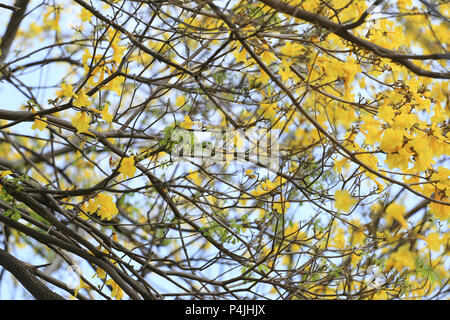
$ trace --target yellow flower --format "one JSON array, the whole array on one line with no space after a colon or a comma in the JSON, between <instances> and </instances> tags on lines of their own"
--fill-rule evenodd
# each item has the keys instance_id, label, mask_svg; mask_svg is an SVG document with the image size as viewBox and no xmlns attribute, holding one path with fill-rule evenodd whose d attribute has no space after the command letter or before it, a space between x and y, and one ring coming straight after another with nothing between
<instances>
[{"instance_id":1,"label":"yellow flower","mask_svg":"<svg viewBox=\"0 0 450 320\"><path fill-rule=\"evenodd\" d=\"M387 207L386 211L387 217L395 219L402 227L406 229L408 228L408 224L404 217L404 214L406 210L405 206L394 203L392 203Z\"/></svg>"},{"instance_id":2,"label":"yellow flower","mask_svg":"<svg viewBox=\"0 0 450 320\"><path fill-rule=\"evenodd\" d=\"M184 120L180 125L181 128L190 129L191 129L192 125L194 124L191 119L187 114L184 118Z\"/></svg>"},{"instance_id":3,"label":"yellow flower","mask_svg":"<svg viewBox=\"0 0 450 320\"><path fill-rule=\"evenodd\" d=\"M97 209L98 206L94 199L89 199L89 201L87 203L86 208L85 210L89 213L95 213Z\"/></svg>"},{"instance_id":4,"label":"yellow flower","mask_svg":"<svg viewBox=\"0 0 450 320\"><path fill-rule=\"evenodd\" d=\"M82 220L86 221L90 219L89 216L88 216L83 212L79 212L78 214L78 218L79 216ZM85 202L82 206L82 210L86 212L86 209L87 205Z\"/></svg>"},{"instance_id":5,"label":"yellow flower","mask_svg":"<svg viewBox=\"0 0 450 320\"><path fill-rule=\"evenodd\" d=\"M259 196L267 193L271 191L273 191L272 190L271 186L266 183L267 182L272 183L269 181L264 181L266 182L262 182L261 185L257 186L256 189L251 191L250 193L255 196Z\"/></svg>"},{"instance_id":6,"label":"yellow flower","mask_svg":"<svg viewBox=\"0 0 450 320\"><path fill-rule=\"evenodd\" d=\"M409 129L415 125L418 121L418 119L416 115L411 113L410 114L403 112L401 114L396 116L393 123L395 126L404 129Z\"/></svg>"},{"instance_id":7,"label":"yellow flower","mask_svg":"<svg viewBox=\"0 0 450 320\"><path fill-rule=\"evenodd\" d=\"M91 102L89 101L84 89L83 89L81 90L80 90L74 102L73 103L74 106L79 107L89 107L91 104Z\"/></svg>"},{"instance_id":8,"label":"yellow flower","mask_svg":"<svg viewBox=\"0 0 450 320\"><path fill-rule=\"evenodd\" d=\"M290 204L287 200L286 202L284 198L281 194L280 199L273 203L273 207L277 212L281 214L285 213L288 208L290 207Z\"/></svg>"},{"instance_id":9,"label":"yellow flower","mask_svg":"<svg viewBox=\"0 0 450 320\"><path fill-rule=\"evenodd\" d=\"M442 240L440 236L438 233L431 233L426 238L422 238L427 242L429 248L433 251L439 251L442 244L444 244L446 239L443 236Z\"/></svg>"},{"instance_id":10,"label":"yellow flower","mask_svg":"<svg viewBox=\"0 0 450 320\"><path fill-rule=\"evenodd\" d=\"M339 160L335 160L333 168L335 170L339 173L342 173L342 169L344 168L348 168L349 166L348 160L347 158L343 158Z\"/></svg>"},{"instance_id":11,"label":"yellow flower","mask_svg":"<svg viewBox=\"0 0 450 320\"><path fill-rule=\"evenodd\" d=\"M88 48L86 48L82 57L82 62L85 73L87 73L89 70L88 60L92 58L92 54L90 53Z\"/></svg>"},{"instance_id":12,"label":"yellow flower","mask_svg":"<svg viewBox=\"0 0 450 320\"><path fill-rule=\"evenodd\" d=\"M385 163L387 164L390 169L396 168L397 167L401 169L407 169L409 165L410 159L410 157L414 154L408 150L410 149L406 147L404 147L400 149L395 153L388 153L386 157Z\"/></svg>"},{"instance_id":13,"label":"yellow flower","mask_svg":"<svg viewBox=\"0 0 450 320\"><path fill-rule=\"evenodd\" d=\"M404 267L408 267L411 270L415 269L415 253L409 250L409 244L406 244L399 248L397 252L391 255L388 259L386 263L386 266L387 270L388 270L393 267L399 271L401 271Z\"/></svg>"},{"instance_id":14,"label":"yellow flower","mask_svg":"<svg viewBox=\"0 0 450 320\"><path fill-rule=\"evenodd\" d=\"M266 49L261 55L261 59L268 67L272 62L277 60L274 54L269 51L268 47L266 47Z\"/></svg>"},{"instance_id":15,"label":"yellow flower","mask_svg":"<svg viewBox=\"0 0 450 320\"><path fill-rule=\"evenodd\" d=\"M45 27L60 32L60 15L59 8L57 7L49 7L46 13L43 14L43 18ZM54 18L50 18L51 15Z\"/></svg>"},{"instance_id":16,"label":"yellow flower","mask_svg":"<svg viewBox=\"0 0 450 320\"><path fill-rule=\"evenodd\" d=\"M6 170L4 171L0 171L0 178L3 178L7 175L13 174L14 173L10 170Z\"/></svg>"},{"instance_id":17,"label":"yellow flower","mask_svg":"<svg viewBox=\"0 0 450 320\"><path fill-rule=\"evenodd\" d=\"M84 8L81 9L80 17L83 22L87 22L91 21L92 15L93 17L92 13Z\"/></svg>"},{"instance_id":18,"label":"yellow flower","mask_svg":"<svg viewBox=\"0 0 450 320\"><path fill-rule=\"evenodd\" d=\"M119 212L112 198L105 194L98 194L98 195L83 204L82 209L86 212L93 214L98 210L98 214L100 215L101 219L105 219L109 220ZM80 217L86 220L89 218L81 213Z\"/></svg>"},{"instance_id":19,"label":"yellow flower","mask_svg":"<svg viewBox=\"0 0 450 320\"><path fill-rule=\"evenodd\" d=\"M435 174L433 174L433 180L438 180L437 187L441 189L445 189L450 190L450 169L448 169L446 168L441 166L441 168L440 166Z\"/></svg>"},{"instance_id":20,"label":"yellow flower","mask_svg":"<svg viewBox=\"0 0 450 320\"><path fill-rule=\"evenodd\" d=\"M344 249L346 246L345 230L341 228L337 228L335 235L334 233L333 242L334 246L339 249Z\"/></svg>"},{"instance_id":21,"label":"yellow flower","mask_svg":"<svg viewBox=\"0 0 450 320\"><path fill-rule=\"evenodd\" d=\"M281 79L283 82L287 81L291 78L293 78L295 74L292 72L290 68L283 68L285 69L279 68L278 71L279 76L280 74Z\"/></svg>"},{"instance_id":22,"label":"yellow flower","mask_svg":"<svg viewBox=\"0 0 450 320\"><path fill-rule=\"evenodd\" d=\"M280 52L284 55L291 57L295 57L295 56L299 55L303 48L301 45L294 42L286 42L284 46L280 49Z\"/></svg>"},{"instance_id":23,"label":"yellow flower","mask_svg":"<svg viewBox=\"0 0 450 320\"><path fill-rule=\"evenodd\" d=\"M261 107L257 109L257 114L267 119L271 119L275 118L278 108L278 103L276 102L269 104L261 104Z\"/></svg>"},{"instance_id":24,"label":"yellow flower","mask_svg":"<svg viewBox=\"0 0 450 320\"><path fill-rule=\"evenodd\" d=\"M113 91L117 93L117 95L121 95L122 93L122 88L124 81L124 77L120 76L118 76L108 82L109 83L104 86L105 89Z\"/></svg>"},{"instance_id":25,"label":"yellow flower","mask_svg":"<svg viewBox=\"0 0 450 320\"><path fill-rule=\"evenodd\" d=\"M260 73L260 75L259 80L260 80L262 84L268 84L270 80L270 76L263 70L261 68Z\"/></svg>"},{"instance_id":26,"label":"yellow flower","mask_svg":"<svg viewBox=\"0 0 450 320\"><path fill-rule=\"evenodd\" d=\"M335 205L336 209L341 210L345 212L348 212L352 206L356 203L356 200L351 197L350 193L346 190L337 190L335 193Z\"/></svg>"},{"instance_id":27,"label":"yellow flower","mask_svg":"<svg viewBox=\"0 0 450 320\"><path fill-rule=\"evenodd\" d=\"M202 180L201 179L199 176L198 172L194 172L190 170L189 169L190 174L187 177L187 179L191 180L193 182L197 185L201 185Z\"/></svg>"},{"instance_id":28,"label":"yellow flower","mask_svg":"<svg viewBox=\"0 0 450 320\"><path fill-rule=\"evenodd\" d=\"M118 214L118 210L113 200L110 196L103 194L99 194L95 197L94 202L95 206L99 206L98 214L100 215L101 219L105 219L110 220L117 214Z\"/></svg>"},{"instance_id":29,"label":"yellow flower","mask_svg":"<svg viewBox=\"0 0 450 320\"><path fill-rule=\"evenodd\" d=\"M412 1L410 0L397 0L397 5L399 10L405 10L407 6L408 7L411 7L412 5Z\"/></svg>"},{"instance_id":30,"label":"yellow flower","mask_svg":"<svg viewBox=\"0 0 450 320\"><path fill-rule=\"evenodd\" d=\"M102 269L99 267L97 267L97 269L96 273L97 277L101 279L105 279L106 277L106 272Z\"/></svg>"},{"instance_id":31,"label":"yellow flower","mask_svg":"<svg viewBox=\"0 0 450 320\"><path fill-rule=\"evenodd\" d=\"M257 197L264 194L268 193L284 184L286 181L286 179L280 176L277 176L274 180L273 182L269 180L266 180L261 183L255 190L250 191L251 194Z\"/></svg>"},{"instance_id":32,"label":"yellow flower","mask_svg":"<svg viewBox=\"0 0 450 320\"><path fill-rule=\"evenodd\" d=\"M240 135L237 133L236 133L233 138L233 142L235 147L239 150L242 148L243 144L244 144L242 139Z\"/></svg>"},{"instance_id":33,"label":"yellow flower","mask_svg":"<svg viewBox=\"0 0 450 320\"><path fill-rule=\"evenodd\" d=\"M64 83L61 84L62 94L63 96L68 97L76 96L74 92L73 93L73 89L72 85Z\"/></svg>"},{"instance_id":34,"label":"yellow flower","mask_svg":"<svg viewBox=\"0 0 450 320\"><path fill-rule=\"evenodd\" d=\"M113 279L110 279L106 281L106 284L111 286L112 288L111 297L113 297L117 300L121 300L123 297L124 293L122 289L120 287Z\"/></svg>"},{"instance_id":35,"label":"yellow flower","mask_svg":"<svg viewBox=\"0 0 450 320\"><path fill-rule=\"evenodd\" d=\"M35 120L31 128L32 130L37 129L41 131L45 129L47 126L47 122L44 122L48 119L46 117L40 118L42 117L36 116Z\"/></svg>"},{"instance_id":36,"label":"yellow flower","mask_svg":"<svg viewBox=\"0 0 450 320\"><path fill-rule=\"evenodd\" d=\"M108 112L109 106L107 105L105 105L103 109L100 112L102 116L102 119L109 123L111 123L113 119L113 115L112 115Z\"/></svg>"},{"instance_id":37,"label":"yellow flower","mask_svg":"<svg viewBox=\"0 0 450 320\"><path fill-rule=\"evenodd\" d=\"M119 171L121 173L125 176L123 177L127 177L127 176L131 178L135 175L136 169L135 164L134 166L135 161L133 156L125 158L123 158L122 161Z\"/></svg>"},{"instance_id":38,"label":"yellow flower","mask_svg":"<svg viewBox=\"0 0 450 320\"><path fill-rule=\"evenodd\" d=\"M430 210L431 213L438 219L444 221L450 218L450 206L446 205L438 204L440 203L431 202L428 206ZM449 202L450 198L445 198L443 197L439 200Z\"/></svg>"},{"instance_id":39,"label":"yellow flower","mask_svg":"<svg viewBox=\"0 0 450 320\"><path fill-rule=\"evenodd\" d=\"M247 64L246 55L246 51L244 48L240 53L237 48L233 53L236 60L236 63L243 62L246 64Z\"/></svg>"},{"instance_id":40,"label":"yellow flower","mask_svg":"<svg viewBox=\"0 0 450 320\"><path fill-rule=\"evenodd\" d=\"M0 171L0 178L3 178L7 175L13 174L14 173L10 170L5 170L7 171ZM2 189L2 185L0 185L0 192Z\"/></svg>"},{"instance_id":41,"label":"yellow flower","mask_svg":"<svg viewBox=\"0 0 450 320\"><path fill-rule=\"evenodd\" d=\"M85 112L82 112L76 116L72 119L72 124L77 128L78 132L84 132L88 130L89 128L89 124L91 119L89 115Z\"/></svg>"},{"instance_id":42,"label":"yellow flower","mask_svg":"<svg viewBox=\"0 0 450 320\"><path fill-rule=\"evenodd\" d=\"M186 100L185 96L178 96L175 103L175 106L179 107L183 106L186 102Z\"/></svg>"},{"instance_id":43,"label":"yellow flower","mask_svg":"<svg viewBox=\"0 0 450 320\"><path fill-rule=\"evenodd\" d=\"M401 130L389 128L387 129L386 129L381 140L380 147L383 151L390 152L395 152L402 146L403 142L403 133Z\"/></svg>"},{"instance_id":44,"label":"yellow flower","mask_svg":"<svg viewBox=\"0 0 450 320\"><path fill-rule=\"evenodd\" d=\"M352 243L355 244L363 244L363 240L365 239L364 231L364 227L361 227L360 229L354 230L352 239Z\"/></svg>"},{"instance_id":45,"label":"yellow flower","mask_svg":"<svg viewBox=\"0 0 450 320\"><path fill-rule=\"evenodd\" d=\"M354 81L355 75L359 73L361 69L360 65L356 61L352 59L348 59L344 64L342 68L342 69L344 73L344 80L345 98L350 98L350 89L349 85Z\"/></svg>"},{"instance_id":46,"label":"yellow flower","mask_svg":"<svg viewBox=\"0 0 450 320\"><path fill-rule=\"evenodd\" d=\"M249 169L248 168L245 172L245 175L252 179L255 179L256 177L256 175L255 175L253 170Z\"/></svg>"}]
</instances>

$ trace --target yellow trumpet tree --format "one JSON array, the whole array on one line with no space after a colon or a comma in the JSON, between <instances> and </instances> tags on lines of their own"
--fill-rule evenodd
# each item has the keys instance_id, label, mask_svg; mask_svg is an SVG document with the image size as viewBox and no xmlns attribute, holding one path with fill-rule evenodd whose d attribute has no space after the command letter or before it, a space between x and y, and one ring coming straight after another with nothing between
<instances>
[{"instance_id":1,"label":"yellow trumpet tree","mask_svg":"<svg viewBox=\"0 0 450 320\"><path fill-rule=\"evenodd\" d=\"M11 0L0 6L0 15L5 23L0 29L0 287L20 286L22 298L53 299L261 299L448 299L449 292L450 144L449 64L450 5L448 1L317 0L147 1L103 0ZM262 145L266 137L278 145L265 151L271 164L255 157L249 144ZM206 152L200 158L188 149L195 146ZM267 136L248 137L256 129Z\"/></svg>"}]
</instances>

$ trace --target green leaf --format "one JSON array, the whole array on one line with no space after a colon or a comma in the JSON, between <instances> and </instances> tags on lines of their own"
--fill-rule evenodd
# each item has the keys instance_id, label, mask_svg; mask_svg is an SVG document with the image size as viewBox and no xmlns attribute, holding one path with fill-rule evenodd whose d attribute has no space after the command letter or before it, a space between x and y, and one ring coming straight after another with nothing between
<instances>
[{"instance_id":1,"label":"green leaf","mask_svg":"<svg viewBox=\"0 0 450 320\"><path fill-rule=\"evenodd\" d=\"M30 215L33 218L47 225L48 226L49 226L52 224L49 222L45 219L36 213L35 212L31 212Z\"/></svg>"},{"instance_id":2,"label":"green leaf","mask_svg":"<svg viewBox=\"0 0 450 320\"><path fill-rule=\"evenodd\" d=\"M16 211L11 215L11 219L15 220L13 221L17 221L21 218L21 214L17 211Z\"/></svg>"},{"instance_id":3,"label":"green leaf","mask_svg":"<svg viewBox=\"0 0 450 320\"><path fill-rule=\"evenodd\" d=\"M4 212L4 216L8 217L13 214L14 211L10 209L9 209L5 211Z\"/></svg>"}]
</instances>

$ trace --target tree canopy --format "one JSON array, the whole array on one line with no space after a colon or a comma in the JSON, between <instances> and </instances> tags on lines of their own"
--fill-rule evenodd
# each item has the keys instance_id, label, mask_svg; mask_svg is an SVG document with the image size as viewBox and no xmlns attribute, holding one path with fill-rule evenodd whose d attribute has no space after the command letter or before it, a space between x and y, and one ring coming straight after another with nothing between
<instances>
[{"instance_id":1,"label":"tree canopy","mask_svg":"<svg viewBox=\"0 0 450 320\"><path fill-rule=\"evenodd\" d=\"M8 298L16 285L24 298L53 299L440 299L449 297L450 142L449 137L449 1L311 0L214 1L210 0L18 0L0 4L0 98L0 290Z\"/></svg>"}]
</instances>

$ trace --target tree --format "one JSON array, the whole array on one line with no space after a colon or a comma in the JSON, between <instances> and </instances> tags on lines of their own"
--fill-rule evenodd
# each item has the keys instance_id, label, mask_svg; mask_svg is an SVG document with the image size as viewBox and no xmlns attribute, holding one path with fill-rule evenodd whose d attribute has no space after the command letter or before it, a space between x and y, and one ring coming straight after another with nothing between
<instances>
[{"instance_id":1,"label":"tree","mask_svg":"<svg viewBox=\"0 0 450 320\"><path fill-rule=\"evenodd\" d=\"M444 1L285 0L241 1L181 0L153 1L93 0L56 1L18 0L0 7L0 13L6 22L1 31L0 60L2 106L0 110L0 220L1 224L0 277L2 286L18 285L38 299L183 299L187 298L350 299L448 299L449 287L448 261L450 204L448 59L450 2Z\"/></svg>"}]
</instances>

